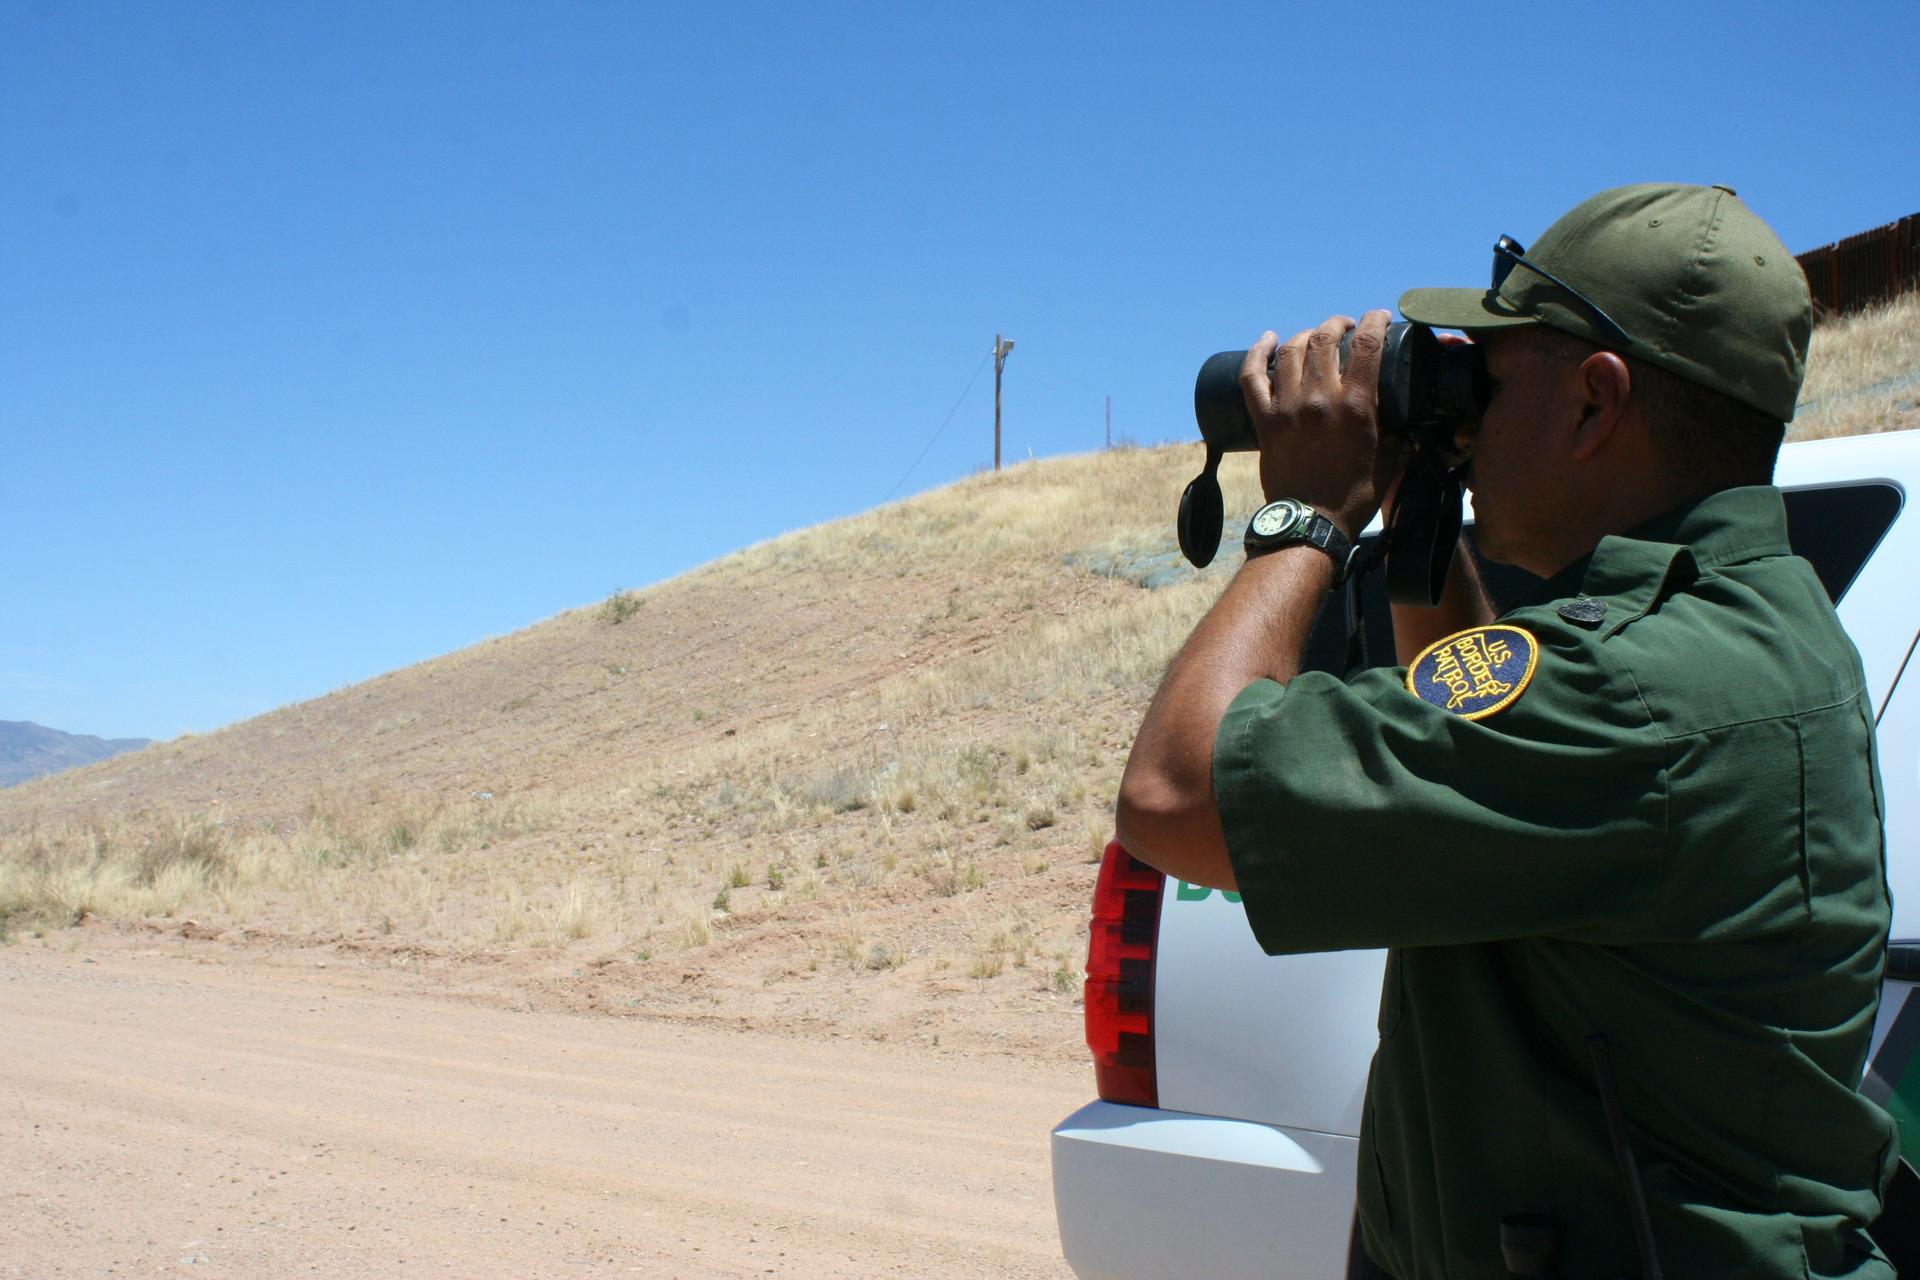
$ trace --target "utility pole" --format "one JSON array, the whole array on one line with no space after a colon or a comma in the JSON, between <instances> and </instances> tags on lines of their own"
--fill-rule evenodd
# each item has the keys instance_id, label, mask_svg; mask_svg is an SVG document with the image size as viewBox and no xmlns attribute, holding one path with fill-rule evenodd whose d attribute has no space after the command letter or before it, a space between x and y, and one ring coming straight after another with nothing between
<instances>
[{"instance_id":1,"label":"utility pole","mask_svg":"<svg viewBox=\"0 0 1920 1280\"><path fill-rule=\"evenodd\" d=\"M997 473L1001 468L1002 373L1007 355L1014 347L1014 342L996 333L994 349L996 379L995 384L994 455L994 468Z\"/></svg>"},{"instance_id":2,"label":"utility pole","mask_svg":"<svg viewBox=\"0 0 1920 1280\"><path fill-rule=\"evenodd\" d=\"M1111 418L1111 396L1106 396L1106 449L1110 451L1112 447Z\"/></svg>"}]
</instances>

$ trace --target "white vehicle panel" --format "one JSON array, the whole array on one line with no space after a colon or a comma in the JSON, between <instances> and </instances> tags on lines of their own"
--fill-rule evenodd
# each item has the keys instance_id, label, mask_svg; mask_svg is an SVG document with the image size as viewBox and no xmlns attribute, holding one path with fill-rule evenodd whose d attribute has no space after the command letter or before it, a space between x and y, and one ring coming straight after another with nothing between
<instances>
[{"instance_id":1,"label":"white vehicle panel","mask_svg":"<svg viewBox=\"0 0 1920 1280\"><path fill-rule=\"evenodd\" d=\"M1920 674L1920 654L1914 655L1878 722L1876 734L1885 800L1884 809L1888 880L1893 899L1893 940L1920 939Z\"/></svg>"},{"instance_id":2,"label":"white vehicle panel","mask_svg":"<svg viewBox=\"0 0 1920 1280\"><path fill-rule=\"evenodd\" d=\"M1081 1280L1297 1280L1327 1280L1344 1274L1354 1199L1357 1140L1228 1119L1094 1102L1065 1119L1052 1133L1052 1160L1056 1210L1065 1258Z\"/></svg>"},{"instance_id":3,"label":"white vehicle panel","mask_svg":"<svg viewBox=\"0 0 1920 1280\"><path fill-rule=\"evenodd\" d=\"M1375 1015L1386 953L1377 950L1270 957L1260 950L1240 905L1223 894L1169 883L1163 904L1157 953L1155 1016L1156 1073L1163 1107L1349 1135L1358 1134L1367 1071L1377 1044Z\"/></svg>"}]
</instances>

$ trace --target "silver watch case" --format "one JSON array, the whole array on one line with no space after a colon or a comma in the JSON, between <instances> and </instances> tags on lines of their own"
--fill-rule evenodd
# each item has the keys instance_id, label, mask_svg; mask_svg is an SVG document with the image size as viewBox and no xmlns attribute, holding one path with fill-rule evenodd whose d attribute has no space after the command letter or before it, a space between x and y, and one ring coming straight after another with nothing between
<instances>
[{"instance_id":1,"label":"silver watch case","mask_svg":"<svg viewBox=\"0 0 1920 1280\"><path fill-rule=\"evenodd\" d=\"M1289 498L1269 502L1254 513L1247 527L1244 542L1246 554L1250 558L1293 545L1309 545L1327 554L1335 566L1334 586L1342 584L1350 572L1358 547L1328 518L1304 501Z\"/></svg>"}]
</instances>

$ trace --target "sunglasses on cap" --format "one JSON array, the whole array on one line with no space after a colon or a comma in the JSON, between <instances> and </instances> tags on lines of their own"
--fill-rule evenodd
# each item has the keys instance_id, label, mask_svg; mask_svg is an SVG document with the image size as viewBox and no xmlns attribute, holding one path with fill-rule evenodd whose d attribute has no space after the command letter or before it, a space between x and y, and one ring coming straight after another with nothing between
<instances>
[{"instance_id":1,"label":"sunglasses on cap","mask_svg":"<svg viewBox=\"0 0 1920 1280\"><path fill-rule=\"evenodd\" d=\"M1552 283L1563 291L1593 318L1608 344L1621 347L1631 346L1633 340L1603 309L1566 283L1525 257L1525 246L1504 233L1495 241L1491 289L1497 292L1516 266L1521 266Z\"/></svg>"}]
</instances>

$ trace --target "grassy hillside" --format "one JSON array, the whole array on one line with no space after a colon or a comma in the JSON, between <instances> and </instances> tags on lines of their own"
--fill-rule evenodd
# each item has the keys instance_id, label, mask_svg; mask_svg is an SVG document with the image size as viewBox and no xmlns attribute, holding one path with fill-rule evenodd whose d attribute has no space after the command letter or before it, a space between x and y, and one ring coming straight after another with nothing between
<instances>
[{"instance_id":1,"label":"grassy hillside","mask_svg":"<svg viewBox=\"0 0 1920 1280\"><path fill-rule=\"evenodd\" d=\"M0 929L57 941L77 921L274 948L322 946L388 962L498 974L501 988L613 1012L638 1011L875 1035L986 1037L1065 1051L1079 1031L1062 1010L1078 991L1086 905L1125 749L1166 659L1219 589L1221 574L1196 575L1171 558L1173 507L1200 454L1190 444L1031 463L749 548L683 576L233 727L0 791ZM1797 435L1915 424L1920 304L1821 329ZM1229 519L1256 504L1251 458L1227 465ZM1154 590L1102 571L1116 565L1151 567Z\"/></svg>"},{"instance_id":2,"label":"grassy hillside","mask_svg":"<svg viewBox=\"0 0 1920 1280\"><path fill-rule=\"evenodd\" d=\"M1820 326L1814 334L1799 408L1789 434L1791 440L1920 428L1920 293L1908 292L1885 305Z\"/></svg>"},{"instance_id":3,"label":"grassy hillside","mask_svg":"<svg viewBox=\"0 0 1920 1280\"><path fill-rule=\"evenodd\" d=\"M1076 994L1086 905L1125 747L1166 657L1218 588L1182 567L1156 591L1086 568L1170 551L1174 501L1199 461L1192 445L1031 463L747 549L682 577L246 723L0 793L0 910L17 936L96 917L277 943L324 943L469 962L539 949L618 971L623 1001L884 1027L917 1022L929 988ZM1249 512L1256 496L1250 458L1231 466L1229 506ZM782 985L809 986L797 1015Z\"/></svg>"}]
</instances>

